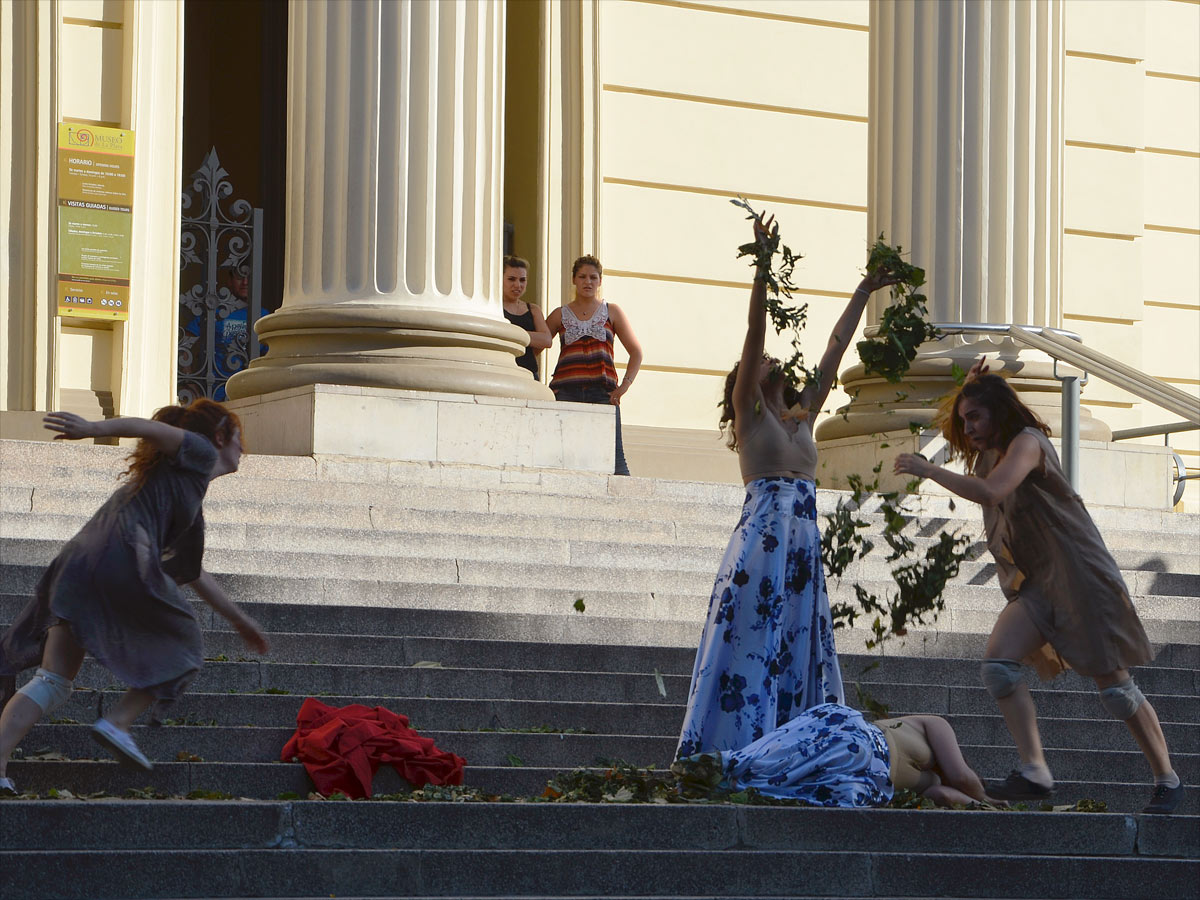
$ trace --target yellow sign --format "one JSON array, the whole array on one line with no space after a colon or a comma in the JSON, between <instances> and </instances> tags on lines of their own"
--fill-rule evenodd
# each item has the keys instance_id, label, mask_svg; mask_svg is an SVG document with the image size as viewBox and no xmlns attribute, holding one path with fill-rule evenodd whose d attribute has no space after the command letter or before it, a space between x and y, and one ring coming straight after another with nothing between
<instances>
[{"instance_id":1,"label":"yellow sign","mask_svg":"<svg viewBox=\"0 0 1200 900\"><path fill-rule=\"evenodd\" d=\"M130 290L129 284L132 225L134 138L133 131L60 122L58 128L58 315L125 320L129 318Z\"/></svg>"}]
</instances>

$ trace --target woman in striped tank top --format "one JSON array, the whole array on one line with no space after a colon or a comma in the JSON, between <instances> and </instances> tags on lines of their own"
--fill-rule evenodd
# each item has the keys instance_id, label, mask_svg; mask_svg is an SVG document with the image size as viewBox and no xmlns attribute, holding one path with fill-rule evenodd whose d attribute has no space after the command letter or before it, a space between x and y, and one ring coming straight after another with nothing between
<instances>
[{"instance_id":1,"label":"woman in striped tank top","mask_svg":"<svg viewBox=\"0 0 1200 900\"><path fill-rule=\"evenodd\" d=\"M572 268L575 299L551 313L545 320L551 333L560 336L560 354L550 385L558 401L613 404L616 408L615 451L615 475L630 475L623 451L619 400L632 384L640 368L642 351L626 316L620 308L601 299L602 266L597 258L586 254L575 261ZM629 357L624 378L619 383L613 359L614 338L618 338Z\"/></svg>"}]
</instances>

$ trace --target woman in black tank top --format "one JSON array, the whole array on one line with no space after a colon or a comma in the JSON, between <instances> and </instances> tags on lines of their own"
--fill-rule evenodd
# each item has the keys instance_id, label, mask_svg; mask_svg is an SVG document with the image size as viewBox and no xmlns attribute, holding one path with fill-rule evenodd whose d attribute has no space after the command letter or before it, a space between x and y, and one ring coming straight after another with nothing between
<instances>
[{"instance_id":1,"label":"woman in black tank top","mask_svg":"<svg viewBox=\"0 0 1200 900\"><path fill-rule=\"evenodd\" d=\"M539 379L538 355L551 345L552 337L539 307L521 299L527 287L528 261L514 256L505 256L504 263L503 299L502 310L507 321L525 330L529 335L529 343L523 355L517 358L517 364L529 370L535 380Z\"/></svg>"}]
</instances>

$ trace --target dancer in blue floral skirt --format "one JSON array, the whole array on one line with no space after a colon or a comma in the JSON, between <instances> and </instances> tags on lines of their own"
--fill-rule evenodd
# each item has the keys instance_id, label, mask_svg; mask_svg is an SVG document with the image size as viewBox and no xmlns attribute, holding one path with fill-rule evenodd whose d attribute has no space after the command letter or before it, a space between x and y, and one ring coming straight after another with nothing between
<instances>
[{"instance_id":1,"label":"dancer in blue floral skirt","mask_svg":"<svg viewBox=\"0 0 1200 900\"><path fill-rule=\"evenodd\" d=\"M882 806L888 802L896 789L909 789L945 807L989 802L978 775L966 764L952 728L943 718L927 715L905 716L868 723L859 711L830 702L805 711L742 749L696 754L676 761L671 768L680 779L683 791L711 795L712 789L733 791L753 788L764 795L828 807Z\"/></svg>"},{"instance_id":2,"label":"dancer in blue floral skirt","mask_svg":"<svg viewBox=\"0 0 1200 900\"><path fill-rule=\"evenodd\" d=\"M741 358L727 377L720 424L738 458L747 493L742 513L718 572L697 657L677 757L705 751L742 749L810 707L829 702L842 703L844 698L821 559L814 484L817 453L812 430L814 420L828 396L844 352L853 337L871 292L897 280L883 271L864 278L834 328L815 379L798 392L784 382L778 360L764 355L766 286L759 271L750 294L749 321ZM755 238L761 243L770 240L772 223L755 220Z\"/></svg>"}]
</instances>

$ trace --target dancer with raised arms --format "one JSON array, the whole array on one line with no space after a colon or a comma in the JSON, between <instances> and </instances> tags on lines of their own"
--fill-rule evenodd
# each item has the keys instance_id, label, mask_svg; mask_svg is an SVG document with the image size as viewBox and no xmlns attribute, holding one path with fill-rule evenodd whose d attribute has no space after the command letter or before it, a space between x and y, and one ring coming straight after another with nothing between
<instances>
[{"instance_id":1,"label":"dancer with raised arms","mask_svg":"<svg viewBox=\"0 0 1200 900\"><path fill-rule=\"evenodd\" d=\"M854 336L871 292L899 280L888 271L877 271L862 279L833 329L815 378L798 392L784 381L779 361L764 354L766 326L766 271L758 270L750 293L748 325L740 360L726 378L720 423L729 445L737 453L747 496L718 572L696 660L677 755L682 758L703 751L741 750L807 709L824 703L845 701L822 565L814 479L817 456L812 425L831 391L841 359ZM755 217L754 238L764 248L777 243L778 227Z\"/></svg>"}]
</instances>

